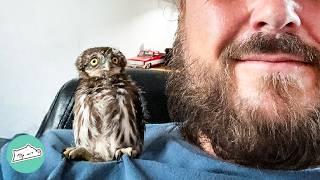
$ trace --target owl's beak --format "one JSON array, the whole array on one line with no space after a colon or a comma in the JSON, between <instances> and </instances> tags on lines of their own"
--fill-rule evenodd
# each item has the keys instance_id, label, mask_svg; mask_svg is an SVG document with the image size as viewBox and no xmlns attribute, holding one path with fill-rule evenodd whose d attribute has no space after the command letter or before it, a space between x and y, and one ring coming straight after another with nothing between
<instances>
[{"instance_id":1,"label":"owl's beak","mask_svg":"<svg viewBox=\"0 0 320 180\"><path fill-rule=\"evenodd\" d=\"M105 60L103 64L102 67L103 65L103 70L105 70L109 71L110 70L109 63L106 61Z\"/></svg>"}]
</instances>

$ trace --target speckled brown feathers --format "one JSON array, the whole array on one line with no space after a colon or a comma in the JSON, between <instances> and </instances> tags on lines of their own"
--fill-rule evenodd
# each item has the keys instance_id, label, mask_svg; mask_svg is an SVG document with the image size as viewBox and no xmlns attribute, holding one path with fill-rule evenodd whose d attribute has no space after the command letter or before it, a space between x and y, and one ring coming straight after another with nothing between
<instances>
[{"instance_id":1,"label":"speckled brown feathers","mask_svg":"<svg viewBox=\"0 0 320 180\"><path fill-rule=\"evenodd\" d=\"M97 48L92 48L84 51L77 59L76 66L79 72L80 80L75 96L74 115L74 121L73 126L75 142L76 147L67 148L64 152L65 157L69 159L80 159L92 161L104 161L118 159L124 154L134 157L141 153L143 144L144 132L144 120L146 116L144 105L142 100L141 91L125 72L126 60L124 56L119 50L108 47L101 47Z\"/></svg>"}]
</instances>

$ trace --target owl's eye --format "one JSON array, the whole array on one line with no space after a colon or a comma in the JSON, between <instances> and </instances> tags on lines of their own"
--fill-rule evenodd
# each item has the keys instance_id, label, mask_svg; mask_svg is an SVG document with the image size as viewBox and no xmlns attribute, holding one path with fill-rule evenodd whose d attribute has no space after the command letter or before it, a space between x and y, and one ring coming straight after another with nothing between
<instances>
[{"instance_id":1,"label":"owl's eye","mask_svg":"<svg viewBox=\"0 0 320 180\"><path fill-rule=\"evenodd\" d=\"M118 64L119 61L118 58L114 57L112 59L112 63L117 64Z\"/></svg>"},{"instance_id":2,"label":"owl's eye","mask_svg":"<svg viewBox=\"0 0 320 180\"><path fill-rule=\"evenodd\" d=\"M90 61L91 66L96 66L98 63L98 59L95 58Z\"/></svg>"}]
</instances>

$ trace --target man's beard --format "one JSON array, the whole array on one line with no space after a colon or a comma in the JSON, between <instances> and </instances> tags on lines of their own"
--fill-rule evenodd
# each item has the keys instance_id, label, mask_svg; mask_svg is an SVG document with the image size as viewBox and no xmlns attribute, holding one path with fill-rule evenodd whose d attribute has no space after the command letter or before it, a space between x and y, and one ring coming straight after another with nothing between
<instances>
[{"instance_id":1,"label":"man's beard","mask_svg":"<svg viewBox=\"0 0 320 180\"><path fill-rule=\"evenodd\" d=\"M298 38L289 34L282 34L278 38L260 33L254 35L245 42L231 44L223 50L219 59L220 69L205 64L203 59L191 57L185 47L185 38L183 29L179 25L173 50L173 58L170 64L173 73L169 77L167 85L168 107L171 118L180 122L182 136L191 143L201 147L200 137L206 137L210 143L217 157L235 163L259 168L278 169L299 169L320 165L320 87L316 84L317 92L316 103L304 105L297 101L297 97L305 93L301 88L300 78L293 75L278 73L263 75L260 80L260 91L270 95L273 99L274 112L267 112L263 107L253 106L244 98L238 97L233 72L235 60L240 59L242 55L253 53L274 53L278 52L291 54L304 57L304 61L315 68L319 69L320 54L316 49L305 44Z\"/></svg>"}]
</instances>

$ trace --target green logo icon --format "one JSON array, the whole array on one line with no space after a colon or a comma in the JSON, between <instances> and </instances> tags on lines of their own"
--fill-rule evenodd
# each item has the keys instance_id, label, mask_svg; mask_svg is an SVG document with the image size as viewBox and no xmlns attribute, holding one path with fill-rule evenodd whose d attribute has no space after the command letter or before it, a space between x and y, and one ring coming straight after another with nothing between
<instances>
[{"instance_id":1,"label":"green logo icon","mask_svg":"<svg viewBox=\"0 0 320 180\"><path fill-rule=\"evenodd\" d=\"M43 163L45 158L44 149L44 147L42 143L36 138L32 136L28 135L22 135L15 137L9 144L7 148L7 160L12 168L17 171L23 173L31 173L39 169Z\"/></svg>"}]
</instances>

